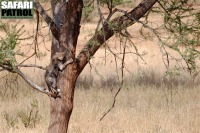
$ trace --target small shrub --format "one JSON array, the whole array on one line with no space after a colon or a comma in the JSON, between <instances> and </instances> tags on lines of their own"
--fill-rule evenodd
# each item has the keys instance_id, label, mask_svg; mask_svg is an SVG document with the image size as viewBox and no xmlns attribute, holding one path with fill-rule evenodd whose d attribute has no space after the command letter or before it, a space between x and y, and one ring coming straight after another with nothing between
<instances>
[{"instance_id":1,"label":"small shrub","mask_svg":"<svg viewBox=\"0 0 200 133\"><path fill-rule=\"evenodd\" d=\"M8 126L11 127L16 127L14 126L18 123L18 119L17 116L11 115L9 113L5 112L3 113L3 117L6 121Z\"/></svg>"},{"instance_id":2,"label":"small shrub","mask_svg":"<svg viewBox=\"0 0 200 133\"><path fill-rule=\"evenodd\" d=\"M31 107L30 109L25 111L23 110L22 109L19 113L18 111L18 115L25 127L27 127L34 128L37 123L41 120L41 116L39 115L38 106L38 102L39 101L35 100L31 103Z\"/></svg>"},{"instance_id":3,"label":"small shrub","mask_svg":"<svg viewBox=\"0 0 200 133\"><path fill-rule=\"evenodd\" d=\"M1 97L0 99L3 100L10 100L15 98L16 99L18 95L19 86L17 78L18 78L18 75L11 73L8 74L2 78L0 83L2 86L2 87L0 91L0 97Z\"/></svg>"}]
</instances>

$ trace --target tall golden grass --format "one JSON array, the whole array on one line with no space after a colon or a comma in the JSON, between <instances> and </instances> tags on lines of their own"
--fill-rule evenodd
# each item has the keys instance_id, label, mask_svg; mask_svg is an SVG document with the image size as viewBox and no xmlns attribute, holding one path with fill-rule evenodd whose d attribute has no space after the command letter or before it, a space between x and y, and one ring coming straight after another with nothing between
<instances>
[{"instance_id":1,"label":"tall golden grass","mask_svg":"<svg viewBox=\"0 0 200 133\"><path fill-rule=\"evenodd\" d=\"M187 77L181 78L164 78L157 72L153 70L141 69L142 73L138 73L135 69L132 74L125 74L125 82L122 90L119 94L117 98L115 107L111 111L101 122L100 120L101 116L112 106L113 98L118 88L119 84L115 71L111 71L110 67L115 68L110 64L104 65L104 63L97 63L98 59L94 59L93 62L96 68L92 68L91 73L89 65L87 67L77 81L77 85L75 93L75 97L74 108L70 122L69 133L124 133L145 133L149 132L156 133L154 132L165 133L171 132L173 133L177 132L186 133L196 133L200 132L200 103L199 105L200 97L200 88L198 83L195 84L187 79ZM23 133L43 133L47 132L49 117L49 101L48 97L35 91L31 88L22 80L18 78L18 89L16 86L11 88L4 86L6 84L1 83L2 87L1 86L0 123L0 132ZM38 113L41 118L34 128L26 128L23 123L17 115L20 110L29 112L33 100L37 100L39 104L38 107ZM15 119L16 116L18 121L13 126L9 125L7 120L2 116L5 112ZM42 75L38 75L37 80L42 79ZM10 83L13 79L9 76ZM35 75L40 73L35 72ZM98 75L96 71L100 73ZM109 73L104 71L110 71ZM104 73L108 73L105 76Z\"/></svg>"}]
</instances>

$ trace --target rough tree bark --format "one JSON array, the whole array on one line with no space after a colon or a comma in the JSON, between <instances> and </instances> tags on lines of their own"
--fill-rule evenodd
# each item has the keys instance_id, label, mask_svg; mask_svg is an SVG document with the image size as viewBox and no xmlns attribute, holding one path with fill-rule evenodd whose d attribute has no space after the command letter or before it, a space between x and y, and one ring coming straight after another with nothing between
<instances>
[{"instance_id":1,"label":"rough tree bark","mask_svg":"<svg viewBox=\"0 0 200 133\"><path fill-rule=\"evenodd\" d=\"M41 8L40 10L40 5L35 0L34 6L39 12L45 21L51 26L50 28L54 37L59 43L59 47L60 48L56 47L57 43L52 43L52 56L57 51L62 52L66 52L65 61L69 60L71 58L75 61L68 65L64 70L59 72L57 79L57 84L60 91L60 97L54 98L50 96L50 123L48 133L67 133L70 118L73 108L74 91L77 78L84 68L90 59L106 40L113 36L115 31L121 30L135 23L134 21L125 15L114 19L111 22L113 26L109 28L108 23L104 23L103 27L92 37L81 51L77 57L75 56L77 41L79 35L80 27L81 16L82 12L83 2L82 0L70 0L61 2L62 7L60 11L64 14L61 20L62 20L64 25L61 28L51 21L49 19L48 15L44 15L45 13ZM137 20L141 18L158 0L143 0L138 6L128 13L128 15Z\"/></svg>"},{"instance_id":2,"label":"rough tree bark","mask_svg":"<svg viewBox=\"0 0 200 133\"><path fill-rule=\"evenodd\" d=\"M52 44L52 57L57 51L57 47L59 52L65 52L65 58L64 62L70 59L74 59L74 63L68 65L64 70L59 72L59 74L57 78L57 87L60 88L60 97L55 98L51 97L50 98L50 123L48 131L48 133L66 133L68 129L68 125L71 114L73 107L73 101L75 85L78 75L77 66L75 62L75 54L77 42L78 37L80 29L80 24L82 12L83 2L82 0L68 0L68 2L64 1L60 2L60 6L61 4L60 11L57 12L62 12L63 15L61 16L60 20L63 24L64 25L59 28L59 40L56 41L54 40ZM59 42L59 48L56 46L58 45L57 41ZM58 15L60 14L54 14L56 15L54 16Z\"/></svg>"}]
</instances>

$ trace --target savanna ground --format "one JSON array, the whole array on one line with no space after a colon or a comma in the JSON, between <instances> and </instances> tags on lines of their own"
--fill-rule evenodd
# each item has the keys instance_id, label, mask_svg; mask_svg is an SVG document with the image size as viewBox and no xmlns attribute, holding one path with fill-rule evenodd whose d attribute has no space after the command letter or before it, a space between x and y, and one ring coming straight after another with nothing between
<instances>
[{"instance_id":1,"label":"savanna ground","mask_svg":"<svg viewBox=\"0 0 200 133\"><path fill-rule=\"evenodd\" d=\"M122 65L118 59L118 67L117 69L113 56L107 51L108 56L105 57L105 48L101 48L96 54L91 63L92 68L88 65L79 78L76 86L74 108L69 127L69 133L150 133L200 133L200 93L199 76L193 81L189 74L183 71L179 71L180 76L166 75L165 72L166 70L162 61L161 54L157 45L157 39L152 35L148 41L141 37L139 33L140 24L136 24L127 29L132 36L132 40L137 47L140 53L147 53L143 56L145 63L134 54L127 54L125 60L125 66L124 85L117 98L115 107L111 111L101 122L100 119L105 112L110 108L113 102L113 98L120 84L119 84L117 72L119 76L121 71L120 65ZM49 97L31 89L21 78L15 79L15 75L11 75L4 77L7 73L2 73L0 83L1 84L0 95L1 100L0 107L0 133L43 133L47 132L49 117ZM82 23L81 31L78 42L79 45L78 52L93 34L96 26L97 17L94 17L90 23ZM47 53L41 59L36 61L37 64L46 66L49 62L50 37L48 28L43 28L43 34L47 35L45 44L41 43L39 48L42 53ZM26 69L23 70L37 83L44 86L43 70L31 69ZM21 20L19 24L25 24L26 31L32 34L36 26L36 20ZM108 40L108 44L114 50L119 47L119 41L116 36ZM152 21L157 23L162 22L159 16L152 15ZM25 45L30 41L23 41L24 47L22 48L25 52L30 49L30 45ZM35 63L36 58L30 58L27 63ZM128 50L134 51L132 47L128 47ZM16 21L8 21L12 23ZM170 64L173 66L174 62ZM18 60L22 60L20 57Z\"/></svg>"}]
</instances>

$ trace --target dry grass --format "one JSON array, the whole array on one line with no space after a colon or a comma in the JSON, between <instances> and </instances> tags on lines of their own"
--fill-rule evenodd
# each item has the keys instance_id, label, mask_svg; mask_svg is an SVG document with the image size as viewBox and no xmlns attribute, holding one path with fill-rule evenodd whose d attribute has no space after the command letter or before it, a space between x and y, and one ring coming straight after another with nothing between
<instances>
[{"instance_id":1,"label":"dry grass","mask_svg":"<svg viewBox=\"0 0 200 133\"><path fill-rule=\"evenodd\" d=\"M112 102L112 98L114 94L114 90L112 93L109 89L91 89L85 90L81 89L77 89L75 95L75 107L72 116L70 124L69 133L82 133L86 132L91 133L113 133L111 132L119 133L123 132L128 133L139 132L137 133L152 132L167 133L169 132L196 133L200 131L200 121L199 123L200 115L200 107L199 100L200 90L198 86L189 88L176 87L171 90L167 88L163 87L159 88L151 86L152 87L142 86L137 86L133 87L128 87L124 88L122 92L118 95L116 107L107 115L103 121L99 121L100 118L105 111L111 106ZM22 109L27 108L33 99L37 99L40 103L39 112L42 116L41 122L34 128L25 128L21 122L17 123L15 127L8 127L5 120L1 118L1 128L0 132L6 132L21 133L33 132L38 133L47 131L49 115L48 108L48 98L39 94L34 92L31 97L27 97L6 101L1 101L1 108L0 113L5 111L10 114L15 115L16 111Z\"/></svg>"},{"instance_id":2,"label":"dry grass","mask_svg":"<svg viewBox=\"0 0 200 133\"><path fill-rule=\"evenodd\" d=\"M169 84L172 82L162 82L162 80L156 79L154 77L160 76L154 72L144 72L143 77L137 75L134 79L128 78L125 79L125 84L117 99L116 105L110 113L101 121L98 121L104 113L109 109L112 104L114 95L118 87L118 83L112 74L107 74L107 80L98 83L97 76L92 78L86 68L85 74L82 74L78 81L75 93L75 104L69 127L69 133L136 133L156 133L154 132L163 133L173 133L177 132L186 133L196 133L200 132L200 102L200 88L198 84L193 85L189 83L187 84L180 84L183 82L178 80L173 84ZM22 81L20 81L19 89L15 96L11 98L12 90L8 88L6 95L7 98L1 99L0 110L1 114L0 119L3 119L0 123L0 132L21 133L43 133L47 132L49 117L49 98L31 89ZM35 128L25 128L19 117L17 123L13 127L8 125L2 114L6 112L15 118L20 110L28 110L33 100L37 100L40 104L38 109L41 119ZM105 69L103 64L98 66ZM6 89L3 87L0 92ZM174 82L174 79L170 80Z\"/></svg>"},{"instance_id":3,"label":"dry grass","mask_svg":"<svg viewBox=\"0 0 200 133\"><path fill-rule=\"evenodd\" d=\"M72 117L70 128L70 133L82 133L86 132L91 133L132 133L136 132L141 133L152 132L167 133L171 132L173 133L177 132L188 133L196 133L200 131L199 112L200 107L199 102L199 96L200 90L198 87L192 88L186 88L178 87L173 90L169 90L165 88L161 88L141 86L138 86L134 88L128 87L123 89L118 98L116 106L110 113L103 121L99 121L100 118L105 111L111 106L112 102L113 93L108 90L77 90L76 93L75 108Z\"/></svg>"}]
</instances>

